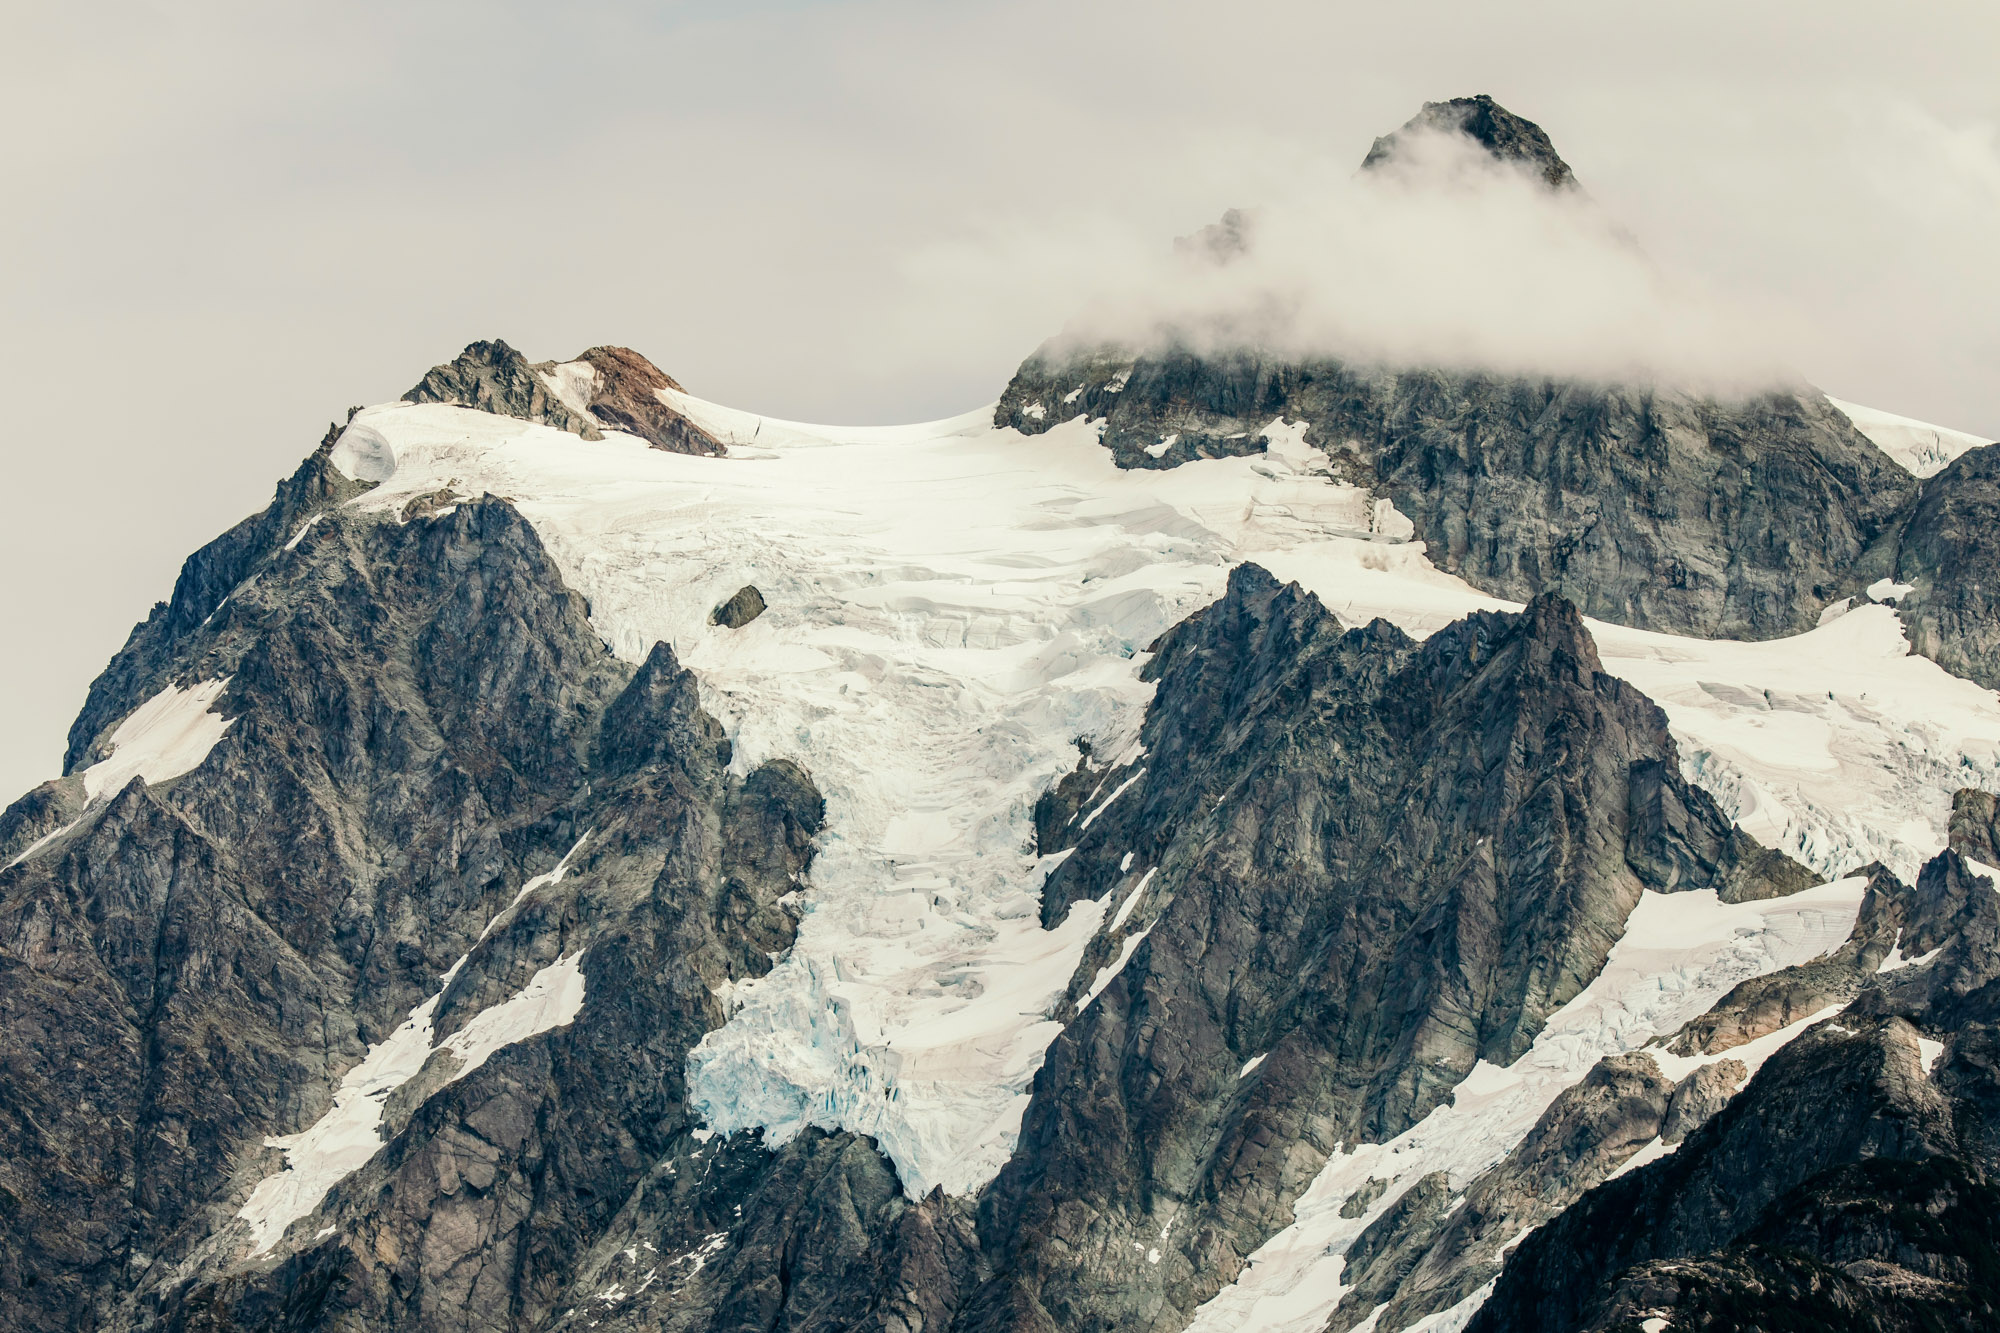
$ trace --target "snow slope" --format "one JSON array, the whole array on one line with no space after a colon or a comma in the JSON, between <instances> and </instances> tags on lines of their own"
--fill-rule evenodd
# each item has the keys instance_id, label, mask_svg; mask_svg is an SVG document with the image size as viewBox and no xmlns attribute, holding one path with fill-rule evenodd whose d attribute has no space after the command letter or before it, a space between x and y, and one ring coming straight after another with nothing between
<instances>
[{"instance_id":1,"label":"snow slope","mask_svg":"<svg viewBox=\"0 0 2000 1333\"><path fill-rule=\"evenodd\" d=\"M1969 450L1992 442L1967 433L1937 426L1830 397L1826 400L1847 416L1858 431L1902 466L1919 478L1930 477Z\"/></svg>"},{"instance_id":2,"label":"snow slope","mask_svg":"<svg viewBox=\"0 0 2000 1333\"><path fill-rule=\"evenodd\" d=\"M42 837L11 859L4 868L26 861L76 827L87 816L125 788L136 777L155 785L193 770L203 762L234 720L209 711L228 685L230 677L220 677L185 688L170 684L135 709L107 738L108 756L80 772L87 803L85 814Z\"/></svg>"},{"instance_id":3,"label":"snow slope","mask_svg":"<svg viewBox=\"0 0 2000 1333\"><path fill-rule=\"evenodd\" d=\"M1136 676L1147 643L1220 592L1230 566L1251 559L1304 584L1350 621L1381 615L1422 636L1492 600L1432 567L1393 508L1327 478L1299 423L1271 423L1267 455L1120 472L1080 419L1033 437L993 428L989 411L908 428L840 429L774 421L666 392L669 403L730 447L726 459L669 454L617 433L599 441L449 406L394 404L361 412L334 450L343 471L384 483L352 503L385 512L440 488L508 497L531 520L614 651L637 663L657 639L671 642L734 739L739 769L779 756L801 762L827 797L827 820L796 946L769 976L732 992L733 1017L691 1057L691 1098L714 1130L762 1129L779 1141L811 1123L875 1135L910 1190L972 1191L991 1177L1012 1149L1029 1082L1058 1026L1046 1017L1113 904L1080 903L1055 931L1040 930L1030 809L1036 796L1076 762L1075 737L1127 757L1152 689ZM1909 655L1892 608L1869 605L1776 644L1709 643L1594 624L1607 666L1659 699L1683 745L1685 766L1753 833L1832 872L1879 856L1906 872L1941 847L1951 793L2000 770L2000 699ZM709 611L747 582L760 588L770 609L740 631L709 625Z\"/></svg>"},{"instance_id":4,"label":"snow slope","mask_svg":"<svg viewBox=\"0 0 2000 1333\"><path fill-rule=\"evenodd\" d=\"M1347 1290L1340 1280L1346 1248L1425 1174L1443 1170L1460 1190L1512 1151L1560 1092L1578 1081L1604 1056L1649 1047L1701 1014L1741 981L1816 957L1841 943L1853 928L1866 881L1852 877L1781 899L1733 905L1721 903L1713 892L1644 895L1598 978L1549 1020L1529 1051L1508 1068L1480 1063L1456 1090L1453 1100L1389 1143L1342 1146L1294 1206L1295 1221L1254 1253L1238 1279L1198 1309L1187 1333L1318 1333ZM1373 1178L1389 1185L1364 1212L1344 1218L1341 1206ZM1469 1319L1484 1293L1453 1309ZM1432 1327L1456 1327L1440 1315Z\"/></svg>"}]
</instances>

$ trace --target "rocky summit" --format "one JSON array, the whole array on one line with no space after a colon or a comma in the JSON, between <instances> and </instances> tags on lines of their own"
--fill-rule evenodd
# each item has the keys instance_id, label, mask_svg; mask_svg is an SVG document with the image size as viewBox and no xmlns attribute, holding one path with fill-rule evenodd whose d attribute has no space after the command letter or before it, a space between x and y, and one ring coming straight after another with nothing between
<instances>
[{"instance_id":1,"label":"rocky summit","mask_svg":"<svg viewBox=\"0 0 2000 1333\"><path fill-rule=\"evenodd\" d=\"M918 427L805 427L704 401L629 348L540 362L486 340L330 429L264 509L203 547L90 688L58 774L0 812L0 1330L1226 1333L1990 1329L2000 1320L2000 654L1994 449L1785 382L1745 392L1314 355L1168 335L1135 344L1052 342L1023 363L996 404ZM1554 196L1582 190L1543 129L1480 96L1433 104L1367 153L1369 172L1422 170L1418 139L1444 135ZM1236 211L1179 246L1183 262L1227 267L1260 244L1255 214Z\"/></svg>"}]
</instances>

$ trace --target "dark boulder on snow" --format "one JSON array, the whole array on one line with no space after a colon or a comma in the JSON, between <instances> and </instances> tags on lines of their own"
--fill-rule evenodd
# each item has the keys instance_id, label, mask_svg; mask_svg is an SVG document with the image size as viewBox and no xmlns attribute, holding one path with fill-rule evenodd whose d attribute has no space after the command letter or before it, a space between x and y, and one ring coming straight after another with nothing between
<instances>
[{"instance_id":1,"label":"dark boulder on snow","mask_svg":"<svg viewBox=\"0 0 2000 1333\"><path fill-rule=\"evenodd\" d=\"M766 604L760 591L753 585L746 585L713 610L710 617L711 624L730 629L739 629L753 621L766 610Z\"/></svg>"}]
</instances>

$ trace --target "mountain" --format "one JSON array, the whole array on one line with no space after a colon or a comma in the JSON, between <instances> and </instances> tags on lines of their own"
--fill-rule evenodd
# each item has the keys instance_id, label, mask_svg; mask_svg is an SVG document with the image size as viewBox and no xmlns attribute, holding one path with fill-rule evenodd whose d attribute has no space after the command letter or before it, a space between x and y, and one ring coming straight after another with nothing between
<instances>
[{"instance_id":1,"label":"mountain","mask_svg":"<svg viewBox=\"0 0 2000 1333\"><path fill-rule=\"evenodd\" d=\"M992 407L922 426L839 430L707 404L629 349L538 363L492 340L331 429L267 507L200 550L91 688L58 776L0 813L0 1329L1156 1331L1989 1327L1999 1300L1991 995L2000 960L2000 697L1995 695L1993 450L1793 386L1747 397L1194 347L1043 349ZM1398 135L1456 133L1551 191L1581 190L1541 129L1483 98L1430 105ZM1202 263L1258 242L1240 213L1189 245Z\"/></svg>"}]
</instances>

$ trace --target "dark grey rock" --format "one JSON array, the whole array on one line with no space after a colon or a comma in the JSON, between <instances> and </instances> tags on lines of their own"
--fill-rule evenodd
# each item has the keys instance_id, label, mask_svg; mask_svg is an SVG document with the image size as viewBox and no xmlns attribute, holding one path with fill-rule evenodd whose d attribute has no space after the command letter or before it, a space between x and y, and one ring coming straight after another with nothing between
<instances>
[{"instance_id":1,"label":"dark grey rock","mask_svg":"<svg viewBox=\"0 0 2000 1333\"><path fill-rule=\"evenodd\" d=\"M327 461L341 428L334 424L320 444L291 477L279 485L270 507L243 521L189 557L183 565L169 601L157 604L90 688L86 702L69 731L63 771L71 774L102 756L97 747L112 728L143 701L168 684L178 651L221 607L225 599L281 553L283 547L309 518L368 490L374 484L348 480Z\"/></svg>"},{"instance_id":2,"label":"dark grey rock","mask_svg":"<svg viewBox=\"0 0 2000 1333\"><path fill-rule=\"evenodd\" d=\"M1076 412L1104 420L1102 441L1122 467L1172 467L1193 458L1262 452L1260 433L1274 418L1311 423L1305 439L1328 453L1330 475L1370 488L1411 519L1433 562L1487 592L1519 601L1558 591L1592 616L1624 624L1711 637L1767 638L1812 628L1822 607L1891 572L1898 530L1917 483L1812 390L1783 391L1735 401L1711 400L1664 386L1612 386L1437 370L1389 369L1327 360L1299 363L1247 351L1203 355L1172 349L1136 355L1111 349L1077 357L1050 347L1025 362L1002 396L995 421L1033 434ZM1171 437L1174 445L1156 458L1146 451Z\"/></svg>"},{"instance_id":3,"label":"dark grey rock","mask_svg":"<svg viewBox=\"0 0 2000 1333\"><path fill-rule=\"evenodd\" d=\"M727 739L664 644L636 672L611 658L530 528L509 506L488 498L412 523L334 510L291 552L241 542L249 582L201 595L230 601L171 639L143 639L150 671L174 678L233 677L221 703L233 724L200 767L156 788L139 781L87 811L71 778L15 804L8 839L81 814L76 830L0 875L0 1327L519 1329L556 1321L578 1305L608 1315L598 1278L618 1279L619 1238L664 1250L635 1327L727 1328L753 1317L815 1329L940 1327L977 1249L963 1206L907 1199L872 1143L815 1133L774 1154L753 1139L703 1144L693 1135L683 1088L687 1051L724 1017L718 990L766 970L793 939L792 897L809 863L825 805L807 773L786 762L730 777ZM433 1015L441 1040L562 956L582 954L585 1006L573 1022L503 1049L470 1075L441 1053L385 1106L386 1143L267 1259L245 1261L235 1211L252 1184L281 1164L261 1140L312 1124L344 1072L470 951ZM514 900L567 854L567 874ZM100 733L120 719L99 693Z\"/></svg>"},{"instance_id":4,"label":"dark grey rock","mask_svg":"<svg viewBox=\"0 0 2000 1333\"><path fill-rule=\"evenodd\" d=\"M1402 1289L1414 1270L1431 1249L1455 1200L1445 1172L1433 1172L1419 1179L1357 1237L1347 1251L1341 1277L1342 1285L1352 1287L1325 1325L1327 1333L1347 1333Z\"/></svg>"},{"instance_id":5,"label":"dark grey rock","mask_svg":"<svg viewBox=\"0 0 2000 1333\"><path fill-rule=\"evenodd\" d=\"M1145 772L1090 769L1085 787L1037 813L1046 835L1062 808L1077 811L1041 849L1074 848L1044 887L1043 920L1053 923L1084 897L1118 902L1152 873L1127 923L1087 951L1073 996L1135 931L1147 932L1118 976L1058 1036L1037 1079L1016 1155L981 1201L981 1237L996 1272L961 1319L963 1328L1176 1326L1278 1228L1336 1143L1389 1139L1438 1105L1481 1057L1503 1066L1525 1051L1546 1016L1594 977L1644 887L1717 888L1745 897L1763 893L1764 858L1681 778L1662 714L1634 690L1604 673L1573 606L1545 597L1519 615L1476 615L1418 644L1382 621L1349 631L1310 595L1246 565L1220 601L1162 636L1147 674L1159 687L1142 729Z\"/></svg>"},{"instance_id":6,"label":"dark grey rock","mask_svg":"<svg viewBox=\"0 0 2000 1333\"><path fill-rule=\"evenodd\" d=\"M1363 162L1363 170L1383 170L1395 165L1410 136L1422 133L1457 133L1469 138L1501 162L1520 165L1540 177L1553 190L1574 190L1578 185L1570 166L1561 158L1544 129L1497 104L1489 95L1480 95L1424 105L1418 114L1392 134L1377 138Z\"/></svg>"},{"instance_id":7,"label":"dark grey rock","mask_svg":"<svg viewBox=\"0 0 2000 1333\"><path fill-rule=\"evenodd\" d=\"M437 365L403 396L407 402L455 405L552 426L590 440L602 439L602 433L588 415L574 410L558 398L537 371L547 368L529 363L524 356L502 340L471 342L455 360Z\"/></svg>"},{"instance_id":8,"label":"dark grey rock","mask_svg":"<svg viewBox=\"0 0 2000 1333\"><path fill-rule=\"evenodd\" d=\"M1948 844L1961 855L1972 857L1990 865L2000 865L2000 797L1977 789L1963 789L1955 794L1953 807L1948 823Z\"/></svg>"},{"instance_id":9,"label":"dark grey rock","mask_svg":"<svg viewBox=\"0 0 2000 1333\"><path fill-rule=\"evenodd\" d=\"M710 623L729 629L739 629L754 620L766 610L766 604L759 590L753 585L746 585L715 608L710 617Z\"/></svg>"},{"instance_id":10,"label":"dark grey rock","mask_svg":"<svg viewBox=\"0 0 2000 1333\"><path fill-rule=\"evenodd\" d=\"M1828 961L1862 975L1858 994L1837 1018L1819 1024L1771 1057L1744 1091L1701 1117L1674 1154L1590 1193L1522 1244L1472 1331L1614 1329L1656 1316L1688 1328L1970 1329L1989 1327L2000 1309L2000 1248L1982 1214L2000 1200L1993 1182L2000 1155L2000 906L1989 880L1970 872L1958 850L1948 849L1926 865L1913 889L1876 867L1857 928L1841 951L1763 980L1806 991L1794 1009L1838 997L1848 986L1829 986ZM1715 1050L1773 1029L1774 1015L1746 1022L1770 997L1746 985L1681 1034L1680 1044ZM1982 842L1992 801L1969 791L1955 803L1954 841ZM1692 1079L1674 1094L1696 1111L1722 1098L1726 1087L1694 1087ZM1873 970L1892 939L1907 957L1937 955L1886 973ZM1934 1061L1919 1048L1919 1035L1936 1037L1944 1048Z\"/></svg>"},{"instance_id":11,"label":"dark grey rock","mask_svg":"<svg viewBox=\"0 0 2000 1333\"><path fill-rule=\"evenodd\" d=\"M1981 1170L1964 1160L1950 1100L1922 1067L1915 1032L1902 1020L1843 1017L1809 1031L1772 1058L1749 1087L1666 1159L1607 1184L1524 1242L1471 1327L1474 1333L1609 1328L1670 1311L1688 1327L1973 1328L2000 1309L1991 1230L1965 1213L1995 1197ZM1913 1270L1927 1282L1907 1288L1893 1278L1896 1270ZM1780 1324L1761 1323L1783 1307L1793 1310ZM1948 1215L1973 1236L1939 1225Z\"/></svg>"},{"instance_id":12,"label":"dark grey rock","mask_svg":"<svg viewBox=\"0 0 2000 1333\"><path fill-rule=\"evenodd\" d=\"M1740 1090L1748 1076L1748 1068L1740 1060L1726 1059L1700 1066L1675 1087L1660 1129L1660 1137L1664 1144L1676 1145L1708 1121Z\"/></svg>"},{"instance_id":13,"label":"dark grey rock","mask_svg":"<svg viewBox=\"0 0 2000 1333\"><path fill-rule=\"evenodd\" d=\"M1800 384L1727 399L1650 383L1613 384L1293 357L1168 330L1148 347L1080 347L1058 338L1027 358L1001 396L994 422L1033 434L1080 415L1103 422L1101 440L1121 468L1171 468L1195 459L1262 453L1261 432L1276 418L1309 425L1304 438L1327 454L1329 475L1394 501L1438 566L1493 594L1519 601L1559 592L1589 615L1623 624L1710 637L1767 638L1811 629L1823 607L1894 571L1901 527L1918 491L1916 480L1869 442L1815 390ZM1395 164L1402 135L1418 128L1462 132L1496 158L1532 169L1555 190L1574 190L1575 179L1542 130L1482 96L1429 105L1401 131L1377 141L1364 166L1374 171ZM1182 243L1189 255L1224 264L1255 243L1254 216L1238 212ZM1933 593L1943 635L1971 634L1983 593L1952 611ZM1966 489L1948 481L1935 488L1937 524L1957 532L1943 496ZM1909 552L1905 563L1947 558Z\"/></svg>"},{"instance_id":14,"label":"dark grey rock","mask_svg":"<svg viewBox=\"0 0 2000 1333\"><path fill-rule=\"evenodd\" d=\"M1971 450L1922 483L1922 488L1900 542L1896 577L1914 588L1897 606L1915 650L1952 672L1991 688L2000 688L2000 526L2000 448L1989 446Z\"/></svg>"}]
</instances>

